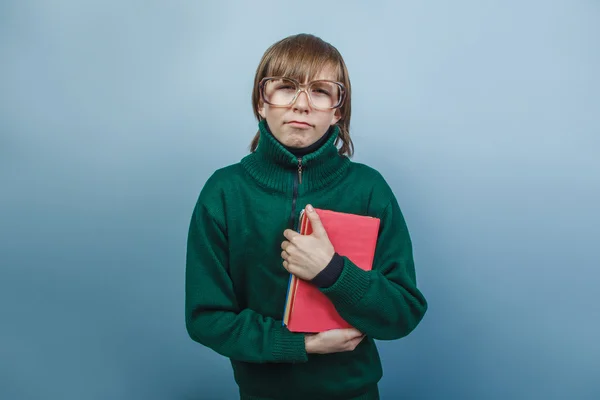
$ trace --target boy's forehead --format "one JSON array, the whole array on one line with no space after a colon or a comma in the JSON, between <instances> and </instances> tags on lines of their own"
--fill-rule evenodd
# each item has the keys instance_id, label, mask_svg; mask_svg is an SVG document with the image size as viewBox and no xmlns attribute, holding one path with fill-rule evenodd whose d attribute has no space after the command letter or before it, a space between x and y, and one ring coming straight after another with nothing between
<instances>
[{"instance_id":1,"label":"boy's forehead","mask_svg":"<svg viewBox=\"0 0 600 400\"><path fill-rule=\"evenodd\" d=\"M328 80L338 80L338 69L330 61L321 65L308 64L302 63L292 63L285 65L281 65L281 64L272 71L272 75L278 75L293 78L301 82L306 82L310 80L319 80L323 79Z\"/></svg>"},{"instance_id":2,"label":"boy's forehead","mask_svg":"<svg viewBox=\"0 0 600 400\"><path fill-rule=\"evenodd\" d=\"M327 65L320 69L320 71L315 76L309 77L313 80L318 80L322 79L331 80L337 80L337 71L331 65Z\"/></svg>"}]
</instances>

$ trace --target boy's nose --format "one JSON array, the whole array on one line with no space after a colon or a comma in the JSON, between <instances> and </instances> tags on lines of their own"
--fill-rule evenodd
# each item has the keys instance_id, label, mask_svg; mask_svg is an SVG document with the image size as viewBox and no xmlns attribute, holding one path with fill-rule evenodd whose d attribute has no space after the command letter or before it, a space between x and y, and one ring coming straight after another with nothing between
<instances>
[{"instance_id":1,"label":"boy's nose","mask_svg":"<svg viewBox=\"0 0 600 400\"><path fill-rule=\"evenodd\" d=\"M309 101L307 93L305 91L301 91L296 99L294 103L294 108L303 111L308 109L309 107Z\"/></svg>"}]
</instances>

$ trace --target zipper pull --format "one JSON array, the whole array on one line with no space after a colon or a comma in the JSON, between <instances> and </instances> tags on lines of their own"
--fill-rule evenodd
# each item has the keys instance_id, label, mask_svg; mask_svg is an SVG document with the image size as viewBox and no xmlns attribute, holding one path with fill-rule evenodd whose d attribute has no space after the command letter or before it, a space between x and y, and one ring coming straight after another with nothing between
<instances>
[{"instance_id":1,"label":"zipper pull","mask_svg":"<svg viewBox=\"0 0 600 400\"><path fill-rule=\"evenodd\" d=\"M302 157L298 158L298 172L299 184L303 183L302 182Z\"/></svg>"}]
</instances>

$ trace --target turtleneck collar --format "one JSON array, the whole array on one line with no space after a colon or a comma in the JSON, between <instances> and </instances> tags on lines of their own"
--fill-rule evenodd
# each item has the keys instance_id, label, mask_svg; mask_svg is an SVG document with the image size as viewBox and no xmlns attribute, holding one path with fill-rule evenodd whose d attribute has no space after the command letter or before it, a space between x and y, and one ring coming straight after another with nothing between
<instances>
[{"instance_id":1,"label":"turtleneck collar","mask_svg":"<svg viewBox=\"0 0 600 400\"><path fill-rule=\"evenodd\" d=\"M322 146L327 140L329 138L335 127L334 126L330 127L326 133L314 143L308 146L301 148L296 148L285 145L278 140L273 134L270 128L266 122L264 124L266 130L269 134L273 136L273 138L283 145L284 148L297 157L302 157L316 150Z\"/></svg>"},{"instance_id":2,"label":"turtleneck collar","mask_svg":"<svg viewBox=\"0 0 600 400\"><path fill-rule=\"evenodd\" d=\"M299 192L317 190L330 184L344 174L350 163L348 157L339 154L335 142L339 133L339 127L333 126L320 140L315 143L314 149L310 146L310 153L296 156L276 139L269 131L265 120L260 120L259 125L259 138L256 150L242 159L241 163L247 172L263 186L275 190L285 192L291 190L300 165L302 169L302 182L299 186Z\"/></svg>"}]
</instances>

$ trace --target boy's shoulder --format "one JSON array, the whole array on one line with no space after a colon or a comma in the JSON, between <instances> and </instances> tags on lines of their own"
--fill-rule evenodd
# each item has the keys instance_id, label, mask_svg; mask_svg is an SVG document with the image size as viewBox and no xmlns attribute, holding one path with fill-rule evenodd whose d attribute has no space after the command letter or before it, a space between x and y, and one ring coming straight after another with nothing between
<instances>
[{"instance_id":1,"label":"boy's shoulder","mask_svg":"<svg viewBox=\"0 0 600 400\"><path fill-rule=\"evenodd\" d=\"M202 184L200 196L202 197L219 195L233 185L236 185L242 175L242 170L239 162L219 167L211 173L203 184Z\"/></svg>"},{"instance_id":2,"label":"boy's shoulder","mask_svg":"<svg viewBox=\"0 0 600 400\"><path fill-rule=\"evenodd\" d=\"M208 180L210 180L222 182L227 181L233 179L241 174L242 170L240 161L232 164L225 165L217 168L211 175Z\"/></svg>"},{"instance_id":3,"label":"boy's shoulder","mask_svg":"<svg viewBox=\"0 0 600 400\"><path fill-rule=\"evenodd\" d=\"M351 173L355 175L355 179L364 180L371 183L375 187L387 187L389 186L387 181L383 174L380 171L374 167L364 163L353 161L350 163Z\"/></svg>"},{"instance_id":4,"label":"boy's shoulder","mask_svg":"<svg viewBox=\"0 0 600 400\"><path fill-rule=\"evenodd\" d=\"M364 163L352 161L351 168L352 179L357 182L365 183L368 187L367 191L370 198L382 207L384 207L396 198L394 191L382 172L370 165Z\"/></svg>"},{"instance_id":5,"label":"boy's shoulder","mask_svg":"<svg viewBox=\"0 0 600 400\"><path fill-rule=\"evenodd\" d=\"M367 176L376 179L383 179L383 175L375 168L367 164L355 161L351 161L350 166L353 173L358 174L362 176Z\"/></svg>"}]
</instances>

